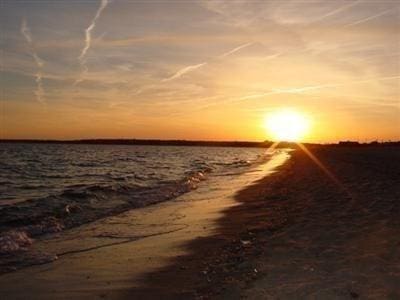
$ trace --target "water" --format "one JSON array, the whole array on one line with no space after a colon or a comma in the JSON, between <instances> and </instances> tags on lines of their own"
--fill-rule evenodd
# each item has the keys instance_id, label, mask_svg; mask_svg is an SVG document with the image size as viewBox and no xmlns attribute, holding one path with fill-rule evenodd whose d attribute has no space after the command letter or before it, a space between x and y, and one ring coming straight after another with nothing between
<instances>
[{"instance_id":1,"label":"water","mask_svg":"<svg viewBox=\"0 0 400 300\"><path fill-rule=\"evenodd\" d=\"M0 273L30 265L55 260L58 253L44 254L44 251L32 253L32 242L43 237L47 239L53 235L64 237L64 230L130 210L173 199L197 189L196 195L184 198L189 201L222 197L231 190L239 188L247 182L252 182L265 175L265 171L261 168L275 152L266 152L266 149L252 148L148 146L96 145L23 144L0 144Z\"/></svg>"},{"instance_id":2,"label":"water","mask_svg":"<svg viewBox=\"0 0 400 300\"><path fill-rule=\"evenodd\" d=\"M17 144L0 144L0 231L23 226L34 236L44 233L57 231L107 215L131 208L141 207L174 198L197 187L200 181L206 180L207 176L216 176L238 172L242 172L244 168L265 158L264 155L265 149L241 148L138 146L100 145Z\"/></svg>"}]
</instances>

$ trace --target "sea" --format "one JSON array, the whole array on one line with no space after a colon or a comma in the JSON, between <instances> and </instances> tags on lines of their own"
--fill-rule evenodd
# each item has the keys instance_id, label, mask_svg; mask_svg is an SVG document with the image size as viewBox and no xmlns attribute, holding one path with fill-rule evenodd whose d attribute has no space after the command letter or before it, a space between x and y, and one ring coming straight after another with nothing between
<instances>
[{"instance_id":1,"label":"sea","mask_svg":"<svg viewBox=\"0 0 400 300\"><path fill-rule=\"evenodd\" d=\"M60 233L68 229L134 209L138 209L161 202L174 200L184 194L192 192L202 186L203 197L207 197L207 185L215 189L229 186L237 176L243 175L268 161L279 150L269 151L263 148L167 146L58 144L38 144L0 143L0 268L5 260L8 267L16 262L9 257L27 250L34 240L46 235Z\"/></svg>"}]
</instances>

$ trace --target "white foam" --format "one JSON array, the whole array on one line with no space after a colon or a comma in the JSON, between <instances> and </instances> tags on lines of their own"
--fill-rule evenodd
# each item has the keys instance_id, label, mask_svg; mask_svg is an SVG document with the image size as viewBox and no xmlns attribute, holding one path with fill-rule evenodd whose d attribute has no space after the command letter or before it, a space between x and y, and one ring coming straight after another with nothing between
<instances>
[{"instance_id":1,"label":"white foam","mask_svg":"<svg viewBox=\"0 0 400 300\"><path fill-rule=\"evenodd\" d=\"M28 237L27 233L23 231L14 230L10 230L12 231L5 232L0 235L0 254L10 254L14 252L21 251L25 251L32 243L32 239Z\"/></svg>"}]
</instances>

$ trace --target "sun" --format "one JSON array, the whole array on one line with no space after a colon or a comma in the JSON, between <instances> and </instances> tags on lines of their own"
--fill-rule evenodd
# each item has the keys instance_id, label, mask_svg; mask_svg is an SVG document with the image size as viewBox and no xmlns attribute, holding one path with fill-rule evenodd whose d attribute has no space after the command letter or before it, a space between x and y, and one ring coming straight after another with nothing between
<instances>
[{"instance_id":1,"label":"sun","mask_svg":"<svg viewBox=\"0 0 400 300\"><path fill-rule=\"evenodd\" d=\"M289 109L283 109L278 111L277 111L270 114L265 117L265 126L270 136L276 141L280 141L297 142L303 138L307 134L309 130L310 124L309 118L305 115L297 111Z\"/></svg>"}]
</instances>

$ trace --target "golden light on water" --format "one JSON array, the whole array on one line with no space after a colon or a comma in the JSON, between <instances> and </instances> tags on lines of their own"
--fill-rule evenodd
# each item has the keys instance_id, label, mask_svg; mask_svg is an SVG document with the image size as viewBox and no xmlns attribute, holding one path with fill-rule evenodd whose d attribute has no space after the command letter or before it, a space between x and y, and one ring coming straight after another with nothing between
<instances>
[{"instance_id":1,"label":"golden light on water","mask_svg":"<svg viewBox=\"0 0 400 300\"><path fill-rule=\"evenodd\" d=\"M270 137L275 141L280 141L297 142L304 138L308 133L310 129L310 122L309 117L302 113L295 110L289 109L281 109L283 110L276 111L270 114L265 117L265 126L267 130Z\"/></svg>"}]
</instances>

